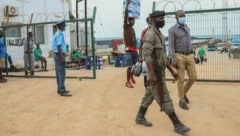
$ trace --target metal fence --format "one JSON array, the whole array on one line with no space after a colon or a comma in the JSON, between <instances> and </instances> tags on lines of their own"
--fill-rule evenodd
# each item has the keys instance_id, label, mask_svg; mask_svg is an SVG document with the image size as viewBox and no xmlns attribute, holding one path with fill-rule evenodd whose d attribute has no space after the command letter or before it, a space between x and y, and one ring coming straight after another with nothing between
<instances>
[{"instance_id":1,"label":"metal fence","mask_svg":"<svg viewBox=\"0 0 240 136\"><path fill-rule=\"evenodd\" d=\"M53 58L53 54L51 50L51 45L53 36L57 29L55 25L56 21L53 22L46 22L27 24L11 24L6 25L2 24L0 27L4 32L5 36L4 36L7 53L11 56L12 61L16 68L12 69L9 62L8 56L5 57L6 63L6 68L4 69L6 76L11 77L25 77L24 60L23 58L24 54L24 47L19 45L22 39L28 38L27 34L30 30L33 34L35 48L37 43L39 43L41 48L43 51L43 55L47 60L47 67L48 71L44 71L41 67L41 61L34 61L34 68L35 66L34 72L35 70L34 76L27 76L33 78L55 78L55 66ZM93 27L94 19L86 19L88 20L82 19L77 20L73 19L71 20L66 20L65 42L69 45L68 50L68 55L66 59L67 63L66 67L67 67L66 78L83 78L96 79L96 70L97 62L94 51L95 50L94 41L94 32ZM77 48L79 46L81 50L87 55L86 60L88 64L88 69L85 64L80 66L76 63L72 63L71 57L70 56L73 50ZM89 22L88 23L88 46L85 45L85 21ZM77 43L76 28L77 24L79 28L79 45Z\"/></svg>"},{"instance_id":2,"label":"metal fence","mask_svg":"<svg viewBox=\"0 0 240 136\"><path fill-rule=\"evenodd\" d=\"M205 81L225 81L223 82L229 81L234 82L232 81L240 82L240 22L239 24L240 16L240 8L227 8L225 9L198 10L189 11L185 11L187 21L187 25L188 25L191 31L192 41L192 46L196 48L196 54L200 47L204 47L207 57L207 61L203 62L203 64L196 64L197 71L198 75L198 80ZM167 38L168 32L169 28L176 23L175 12L167 12L165 18L166 24L162 30L161 30ZM170 74L166 75L170 80L171 78ZM166 43L167 39L166 37Z\"/></svg>"}]
</instances>

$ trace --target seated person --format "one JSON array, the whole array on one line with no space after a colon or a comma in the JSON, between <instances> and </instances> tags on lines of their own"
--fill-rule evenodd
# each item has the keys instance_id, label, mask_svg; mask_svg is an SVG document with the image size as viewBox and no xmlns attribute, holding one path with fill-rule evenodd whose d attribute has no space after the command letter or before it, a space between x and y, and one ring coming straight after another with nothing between
<instances>
[{"instance_id":1,"label":"seated person","mask_svg":"<svg viewBox=\"0 0 240 136\"><path fill-rule=\"evenodd\" d=\"M70 58L72 62L77 63L78 63L79 66L82 66L85 62L85 57L82 52L81 53L80 47L76 47L78 48L72 52Z\"/></svg>"},{"instance_id":2,"label":"seated person","mask_svg":"<svg viewBox=\"0 0 240 136\"><path fill-rule=\"evenodd\" d=\"M40 59L41 63L41 67L43 70L43 67L46 72L47 70L47 62L46 58L42 56L42 48L41 50L40 45L41 44L37 43L36 48L34 50L34 55L35 61L39 61ZM44 66L43 64L44 62Z\"/></svg>"}]
</instances>

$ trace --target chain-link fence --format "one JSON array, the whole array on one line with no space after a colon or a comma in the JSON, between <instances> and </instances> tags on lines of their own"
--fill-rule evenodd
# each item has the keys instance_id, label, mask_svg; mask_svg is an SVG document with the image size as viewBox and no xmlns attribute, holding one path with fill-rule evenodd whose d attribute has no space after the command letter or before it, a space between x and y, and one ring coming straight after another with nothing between
<instances>
[{"instance_id":1,"label":"chain-link fence","mask_svg":"<svg viewBox=\"0 0 240 136\"><path fill-rule=\"evenodd\" d=\"M202 47L204 48L207 57L203 63L196 64L197 71L198 75L198 80L209 81L209 80L214 81L240 81L240 26L239 22L240 18L240 8L228 8L224 9L200 10L189 11L185 11L186 16L187 20L187 24L191 30L192 42L192 46L197 49L195 50L196 54L195 57L197 57L198 50ZM165 18L166 24L162 31L167 38L169 28L176 23L175 12L167 12ZM167 77L171 78L169 73ZM166 37L166 44L168 41Z\"/></svg>"}]
</instances>

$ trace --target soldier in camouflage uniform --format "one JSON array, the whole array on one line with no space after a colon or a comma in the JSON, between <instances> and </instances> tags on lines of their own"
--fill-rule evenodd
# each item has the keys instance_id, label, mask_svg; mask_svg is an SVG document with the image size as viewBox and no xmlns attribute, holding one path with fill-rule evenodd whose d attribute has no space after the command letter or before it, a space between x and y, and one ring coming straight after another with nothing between
<instances>
[{"instance_id":1,"label":"soldier in camouflage uniform","mask_svg":"<svg viewBox=\"0 0 240 136\"><path fill-rule=\"evenodd\" d=\"M136 123L139 124L146 126L152 126L152 123L151 123L145 119L147 118L144 117L148 107L152 102L155 98L156 102L160 105L161 111L163 111L168 115L174 126L175 131L178 133L183 134L191 130L190 129L190 128L186 126L182 123L180 121L176 115L174 110L172 101L169 95L169 92L166 85L165 80L165 68L167 67L170 71L172 73L173 77L177 79L178 75L173 69L167 62L165 51L165 47L164 38L159 29L163 27L165 22L164 23L164 18L165 14L164 11L155 11L148 16L150 16L152 25L150 29L149 29L144 37L143 44L143 53L145 60L147 64L148 72L148 81L149 85L146 87L146 91L145 95L142 100L136 119Z\"/></svg>"}]
</instances>

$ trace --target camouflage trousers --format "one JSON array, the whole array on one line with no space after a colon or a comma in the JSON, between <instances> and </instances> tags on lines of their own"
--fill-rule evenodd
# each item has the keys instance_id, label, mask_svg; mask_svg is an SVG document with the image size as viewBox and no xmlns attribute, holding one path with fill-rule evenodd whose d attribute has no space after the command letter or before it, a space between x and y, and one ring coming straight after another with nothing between
<instances>
[{"instance_id":1,"label":"camouflage trousers","mask_svg":"<svg viewBox=\"0 0 240 136\"><path fill-rule=\"evenodd\" d=\"M153 85L149 85L146 87L146 91L144 97L142 99L141 106L145 108L149 108L148 107L153 101L155 99L157 103L160 107L160 110L166 112L164 113L169 114L173 112L174 110L173 104L169 94L169 92L166 85L165 81L163 81L162 85L163 83L164 94L162 99L160 99L158 87L159 86L155 84Z\"/></svg>"}]
</instances>

